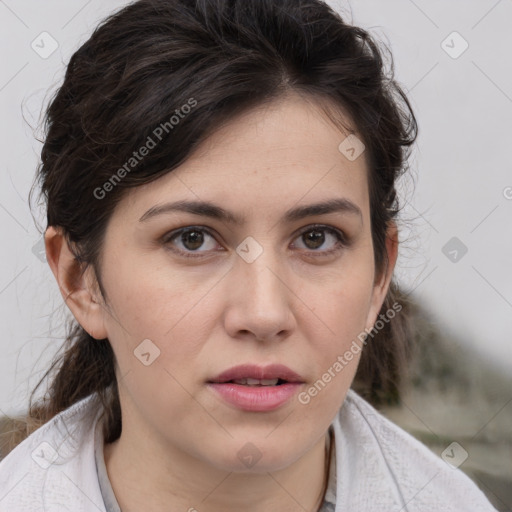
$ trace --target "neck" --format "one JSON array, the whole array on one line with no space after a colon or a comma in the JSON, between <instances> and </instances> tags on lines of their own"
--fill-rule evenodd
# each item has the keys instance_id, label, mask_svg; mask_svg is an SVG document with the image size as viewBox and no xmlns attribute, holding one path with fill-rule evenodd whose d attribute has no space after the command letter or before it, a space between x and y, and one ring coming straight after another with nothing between
<instances>
[{"instance_id":1,"label":"neck","mask_svg":"<svg viewBox=\"0 0 512 512\"><path fill-rule=\"evenodd\" d=\"M112 487L123 512L133 512L144 509L159 512L171 510L222 512L229 510L243 510L247 512L260 512L277 509L283 512L318 511L322 504L328 481L329 455L326 451L326 436L322 436L307 452L286 468L271 472L259 473L244 473L226 472L178 450L163 449L155 442L148 442L152 437L139 438L130 436L130 430L124 428L121 436L116 442L104 446L105 463Z\"/></svg>"}]
</instances>

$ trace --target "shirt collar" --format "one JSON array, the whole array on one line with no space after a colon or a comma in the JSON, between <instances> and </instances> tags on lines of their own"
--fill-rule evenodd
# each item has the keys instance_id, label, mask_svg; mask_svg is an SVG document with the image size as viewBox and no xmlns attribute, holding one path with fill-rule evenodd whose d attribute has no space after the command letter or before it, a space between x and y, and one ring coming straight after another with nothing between
<instances>
[{"instance_id":1,"label":"shirt collar","mask_svg":"<svg viewBox=\"0 0 512 512\"><path fill-rule=\"evenodd\" d=\"M329 470L328 483L323 503L319 511L320 512L334 512L336 503L336 453L334 429L331 424L328 431L329 433L327 440L327 453L331 453L329 464Z\"/></svg>"}]
</instances>

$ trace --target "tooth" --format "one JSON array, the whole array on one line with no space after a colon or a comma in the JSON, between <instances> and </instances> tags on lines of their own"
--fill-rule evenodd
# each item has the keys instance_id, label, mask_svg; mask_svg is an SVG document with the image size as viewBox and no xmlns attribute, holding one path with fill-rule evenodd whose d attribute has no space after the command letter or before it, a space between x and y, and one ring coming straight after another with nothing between
<instances>
[{"instance_id":1,"label":"tooth","mask_svg":"<svg viewBox=\"0 0 512 512\"><path fill-rule=\"evenodd\" d=\"M254 387L255 386L276 386L279 380L278 378L274 379L262 379L246 378L237 379L232 381L236 384L250 386Z\"/></svg>"},{"instance_id":2,"label":"tooth","mask_svg":"<svg viewBox=\"0 0 512 512\"><path fill-rule=\"evenodd\" d=\"M268 385L272 386L277 385L277 384L279 380L278 378L274 379L262 379L261 382L262 385Z\"/></svg>"}]
</instances>

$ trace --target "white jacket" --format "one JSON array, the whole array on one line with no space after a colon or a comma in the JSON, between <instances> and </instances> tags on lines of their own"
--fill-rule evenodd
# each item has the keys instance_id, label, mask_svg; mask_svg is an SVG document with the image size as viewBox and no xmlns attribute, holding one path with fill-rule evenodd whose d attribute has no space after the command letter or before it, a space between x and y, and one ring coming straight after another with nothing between
<instances>
[{"instance_id":1,"label":"white jacket","mask_svg":"<svg viewBox=\"0 0 512 512\"><path fill-rule=\"evenodd\" d=\"M336 466L336 512L496 512L481 491L460 469L455 469L410 435L389 421L353 391L349 390L345 401L332 424L334 431ZM101 404L91 395L62 412L29 436L0 462L0 512L105 512L95 461L94 449L95 429L100 427ZM447 453L449 458L461 460L461 449L454 445Z\"/></svg>"}]
</instances>

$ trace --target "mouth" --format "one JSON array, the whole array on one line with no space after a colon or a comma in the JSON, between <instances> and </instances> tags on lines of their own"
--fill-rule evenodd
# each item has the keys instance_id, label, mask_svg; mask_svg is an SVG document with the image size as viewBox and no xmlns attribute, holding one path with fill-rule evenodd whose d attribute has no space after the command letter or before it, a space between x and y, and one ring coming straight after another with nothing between
<instances>
[{"instance_id":1,"label":"mouth","mask_svg":"<svg viewBox=\"0 0 512 512\"><path fill-rule=\"evenodd\" d=\"M251 387L266 386L278 386L287 383L288 381L279 378L273 379L265 379L245 378L239 379L231 380L224 382L217 382L223 384L229 383L247 386Z\"/></svg>"},{"instance_id":2,"label":"mouth","mask_svg":"<svg viewBox=\"0 0 512 512\"><path fill-rule=\"evenodd\" d=\"M209 381L211 383L233 383L241 385L254 386L272 386L281 385L285 383L304 383L304 379L300 375L284 365L279 364L275 364L264 366L259 366L252 364L245 364L233 367L221 373Z\"/></svg>"},{"instance_id":3,"label":"mouth","mask_svg":"<svg viewBox=\"0 0 512 512\"><path fill-rule=\"evenodd\" d=\"M287 403L305 382L301 376L284 365L270 365L264 367L246 364L232 368L207 381L208 387L227 404L241 410L256 412L272 411Z\"/></svg>"}]
</instances>

